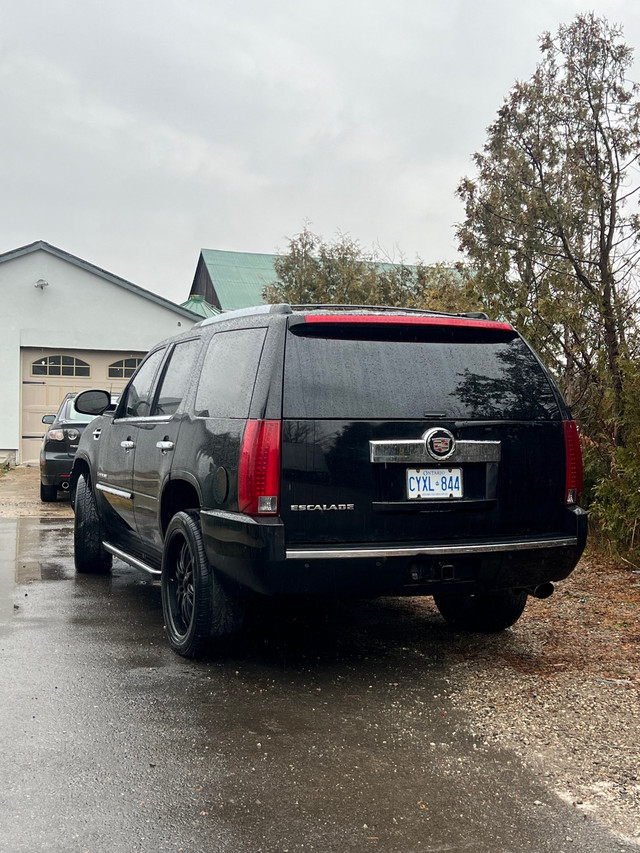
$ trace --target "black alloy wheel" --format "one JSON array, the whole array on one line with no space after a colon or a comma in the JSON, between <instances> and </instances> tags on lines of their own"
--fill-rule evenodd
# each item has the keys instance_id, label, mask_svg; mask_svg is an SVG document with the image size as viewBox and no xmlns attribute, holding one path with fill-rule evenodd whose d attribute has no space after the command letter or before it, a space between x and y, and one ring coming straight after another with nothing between
<instances>
[{"instance_id":1,"label":"black alloy wheel","mask_svg":"<svg viewBox=\"0 0 640 853\"><path fill-rule=\"evenodd\" d=\"M198 515L195 511L177 512L169 524L165 538L162 567L161 586L164 622L170 644L175 651L186 657L197 657L211 650L212 642L230 636L238 631L241 626L243 613L240 602L226 591L207 560Z\"/></svg>"},{"instance_id":2,"label":"black alloy wheel","mask_svg":"<svg viewBox=\"0 0 640 853\"><path fill-rule=\"evenodd\" d=\"M188 542L184 539L178 550L175 562L175 588L176 620L180 626L181 634L185 631L193 620L194 602L194 559Z\"/></svg>"}]
</instances>

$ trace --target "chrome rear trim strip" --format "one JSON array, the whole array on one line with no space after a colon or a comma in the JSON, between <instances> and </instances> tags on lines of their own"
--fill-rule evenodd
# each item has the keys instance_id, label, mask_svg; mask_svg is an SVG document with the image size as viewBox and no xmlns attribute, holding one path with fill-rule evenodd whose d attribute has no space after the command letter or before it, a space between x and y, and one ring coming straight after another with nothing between
<instances>
[{"instance_id":1,"label":"chrome rear trim strip","mask_svg":"<svg viewBox=\"0 0 640 853\"><path fill-rule=\"evenodd\" d=\"M96 489L115 496L120 497L127 499L132 499L132 493L110 487L105 485L101 483L97 483Z\"/></svg>"},{"instance_id":2,"label":"chrome rear trim strip","mask_svg":"<svg viewBox=\"0 0 640 853\"><path fill-rule=\"evenodd\" d=\"M345 549L286 549L286 558L300 560L370 558L405 557L459 555L470 555L564 547L577 547L577 537L564 537L555 539L523 540L509 542L485 544L481 543L457 544L448 544L433 546L374 548L368 547Z\"/></svg>"},{"instance_id":3,"label":"chrome rear trim strip","mask_svg":"<svg viewBox=\"0 0 640 853\"><path fill-rule=\"evenodd\" d=\"M240 523L246 525L257 525L258 523L252 518L242 513L219 510L200 510L200 515L210 518Z\"/></svg>"},{"instance_id":4,"label":"chrome rear trim strip","mask_svg":"<svg viewBox=\"0 0 640 853\"><path fill-rule=\"evenodd\" d=\"M153 568L141 560L123 551L107 542L103 542L102 544L106 551L135 568L145 572L153 576L158 577L161 575L161 571Z\"/></svg>"},{"instance_id":5,"label":"chrome rear trim strip","mask_svg":"<svg viewBox=\"0 0 640 853\"><path fill-rule=\"evenodd\" d=\"M370 462L375 463L427 463L431 465L439 464L447 468L456 463L491 462L499 462L501 458L501 441L457 441L453 454L443 461L434 459L427 451L425 439L412 439L410 440L373 440L369 441L370 451Z\"/></svg>"}]
</instances>

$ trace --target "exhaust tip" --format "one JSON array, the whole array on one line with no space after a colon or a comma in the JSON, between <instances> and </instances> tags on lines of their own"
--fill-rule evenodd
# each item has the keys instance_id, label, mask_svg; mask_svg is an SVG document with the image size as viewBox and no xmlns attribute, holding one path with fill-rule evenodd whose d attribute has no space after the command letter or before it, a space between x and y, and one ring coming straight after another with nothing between
<instances>
[{"instance_id":1,"label":"exhaust tip","mask_svg":"<svg viewBox=\"0 0 640 853\"><path fill-rule=\"evenodd\" d=\"M530 590L530 594L534 597L538 599L546 599L550 597L554 592L555 588L552 582L546 582L548 583L541 584Z\"/></svg>"}]
</instances>

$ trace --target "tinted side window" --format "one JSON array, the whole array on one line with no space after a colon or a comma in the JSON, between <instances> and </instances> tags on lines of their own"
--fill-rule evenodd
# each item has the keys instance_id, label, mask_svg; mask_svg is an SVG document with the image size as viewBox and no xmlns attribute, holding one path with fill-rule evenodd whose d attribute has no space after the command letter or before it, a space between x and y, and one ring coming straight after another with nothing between
<instances>
[{"instance_id":1,"label":"tinted side window","mask_svg":"<svg viewBox=\"0 0 640 853\"><path fill-rule=\"evenodd\" d=\"M258 366L267 330L263 328L255 328L216 333L212 338L205 358L196 398L195 414L199 417L213 417L246 418L248 414Z\"/></svg>"},{"instance_id":2,"label":"tinted side window","mask_svg":"<svg viewBox=\"0 0 640 853\"><path fill-rule=\"evenodd\" d=\"M152 395L152 386L155 376L166 350L164 348L151 353L140 367L125 391L125 398L118 411L119 417L144 417L150 414Z\"/></svg>"},{"instance_id":3,"label":"tinted side window","mask_svg":"<svg viewBox=\"0 0 640 853\"><path fill-rule=\"evenodd\" d=\"M198 351L200 340L192 340L176 344L165 369L160 384L160 388L152 411L152 415L171 415L175 413L185 392L193 364Z\"/></svg>"},{"instance_id":4,"label":"tinted side window","mask_svg":"<svg viewBox=\"0 0 640 853\"><path fill-rule=\"evenodd\" d=\"M290 334L287 339L284 397L284 418L420 419L432 415L459 419L542 420L560 417L556 399L545 373L521 339L466 342L446 341L343 339L307 337Z\"/></svg>"}]
</instances>

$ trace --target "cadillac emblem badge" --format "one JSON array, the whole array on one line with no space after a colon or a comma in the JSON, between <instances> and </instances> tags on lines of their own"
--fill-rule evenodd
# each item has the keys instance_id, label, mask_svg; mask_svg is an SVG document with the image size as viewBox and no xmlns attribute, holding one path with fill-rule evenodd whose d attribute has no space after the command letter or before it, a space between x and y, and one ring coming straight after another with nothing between
<instances>
[{"instance_id":1,"label":"cadillac emblem badge","mask_svg":"<svg viewBox=\"0 0 640 853\"><path fill-rule=\"evenodd\" d=\"M455 447L455 440L453 434L448 430L441 428L434 428L427 431L424 437L427 453L434 459L440 461L448 459L454 453Z\"/></svg>"}]
</instances>

